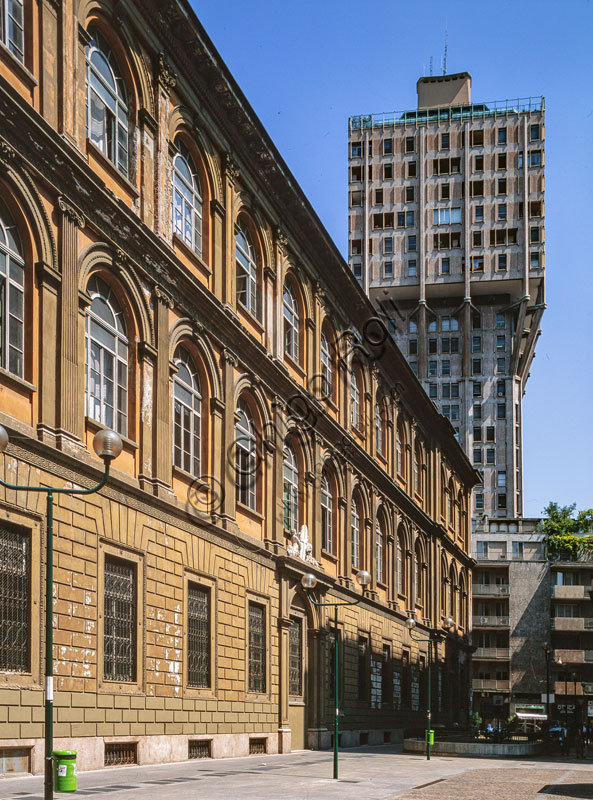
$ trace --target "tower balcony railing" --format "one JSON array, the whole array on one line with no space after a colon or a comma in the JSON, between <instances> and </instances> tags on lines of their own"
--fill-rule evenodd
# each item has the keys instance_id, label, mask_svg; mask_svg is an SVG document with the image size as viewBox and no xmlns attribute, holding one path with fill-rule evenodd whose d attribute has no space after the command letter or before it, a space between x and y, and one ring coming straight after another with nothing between
<instances>
[{"instance_id":1,"label":"tower balcony railing","mask_svg":"<svg viewBox=\"0 0 593 800\"><path fill-rule=\"evenodd\" d=\"M509 584L472 584L472 594L475 596L508 596L510 589Z\"/></svg>"},{"instance_id":2,"label":"tower balcony railing","mask_svg":"<svg viewBox=\"0 0 593 800\"><path fill-rule=\"evenodd\" d=\"M473 627L509 627L510 623L509 616L487 615L472 616Z\"/></svg>"},{"instance_id":3,"label":"tower balcony railing","mask_svg":"<svg viewBox=\"0 0 593 800\"><path fill-rule=\"evenodd\" d=\"M593 618L575 617L553 617L551 620L551 628L557 631L578 631L593 630Z\"/></svg>"},{"instance_id":4,"label":"tower balcony railing","mask_svg":"<svg viewBox=\"0 0 593 800\"><path fill-rule=\"evenodd\" d=\"M484 679L480 679L474 678L472 681L472 690L485 690L506 692L510 691L510 680Z\"/></svg>"},{"instance_id":5,"label":"tower balcony railing","mask_svg":"<svg viewBox=\"0 0 593 800\"><path fill-rule=\"evenodd\" d=\"M553 588L553 592L552 597L555 599L589 599L588 591L592 587L581 585L555 585Z\"/></svg>"},{"instance_id":6,"label":"tower balcony railing","mask_svg":"<svg viewBox=\"0 0 593 800\"><path fill-rule=\"evenodd\" d=\"M473 654L473 659L510 659L510 648L496 648L484 647L482 648L478 647Z\"/></svg>"}]
</instances>

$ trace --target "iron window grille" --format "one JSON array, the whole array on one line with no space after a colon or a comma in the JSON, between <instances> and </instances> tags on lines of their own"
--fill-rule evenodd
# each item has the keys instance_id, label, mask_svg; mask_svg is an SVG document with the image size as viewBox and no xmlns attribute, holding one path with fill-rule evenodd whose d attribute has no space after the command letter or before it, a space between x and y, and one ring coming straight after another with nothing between
<instances>
[{"instance_id":1,"label":"iron window grille","mask_svg":"<svg viewBox=\"0 0 593 800\"><path fill-rule=\"evenodd\" d=\"M198 688L206 688L210 686L210 595L209 591L191 583L188 588L188 669L187 682L188 686Z\"/></svg>"},{"instance_id":2,"label":"iron window grille","mask_svg":"<svg viewBox=\"0 0 593 800\"><path fill-rule=\"evenodd\" d=\"M302 669L303 650L302 641L303 630L302 629L302 618L292 618L289 634L289 695L292 697L301 697L303 694Z\"/></svg>"},{"instance_id":3,"label":"iron window grille","mask_svg":"<svg viewBox=\"0 0 593 800\"><path fill-rule=\"evenodd\" d=\"M136 677L136 585L135 566L110 557L105 558L104 591L104 678L111 681L132 682Z\"/></svg>"},{"instance_id":4,"label":"iron window grille","mask_svg":"<svg viewBox=\"0 0 593 800\"><path fill-rule=\"evenodd\" d=\"M266 663L265 608L255 603L249 603L249 630L248 653L248 691L262 693L266 692Z\"/></svg>"},{"instance_id":5,"label":"iron window grille","mask_svg":"<svg viewBox=\"0 0 593 800\"><path fill-rule=\"evenodd\" d=\"M30 601L31 542L28 534L20 531L0 528L0 671L26 673L30 671L31 606Z\"/></svg>"}]
</instances>

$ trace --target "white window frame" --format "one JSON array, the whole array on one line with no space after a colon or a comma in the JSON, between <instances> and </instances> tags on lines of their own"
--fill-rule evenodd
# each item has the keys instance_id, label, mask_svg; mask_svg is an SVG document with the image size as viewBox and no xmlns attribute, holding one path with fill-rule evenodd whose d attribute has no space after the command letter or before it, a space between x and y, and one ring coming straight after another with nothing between
<instances>
[{"instance_id":1,"label":"white window frame","mask_svg":"<svg viewBox=\"0 0 593 800\"><path fill-rule=\"evenodd\" d=\"M250 234L246 225L242 224L237 227L235 236L236 256L237 301L254 317L259 318L258 287L258 269L256 251Z\"/></svg>"},{"instance_id":2,"label":"white window frame","mask_svg":"<svg viewBox=\"0 0 593 800\"><path fill-rule=\"evenodd\" d=\"M24 374L24 294L25 264L20 236L16 225L6 206L0 200L0 367L22 378Z\"/></svg>"},{"instance_id":3,"label":"white window frame","mask_svg":"<svg viewBox=\"0 0 593 800\"><path fill-rule=\"evenodd\" d=\"M328 399L331 399L333 392L333 368L330 342L325 332L322 332L320 340L320 356L321 374L323 382L322 395Z\"/></svg>"},{"instance_id":4,"label":"white window frame","mask_svg":"<svg viewBox=\"0 0 593 800\"><path fill-rule=\"evenodd\" d=\"M359 429L361 420L360 397L360 389L359 378L355 371L352 371L350 378L350 391L351 413L351 424L354 429Z\"/></svg>"},{"instance_id":5,"label":"white window frame","mask_svg":"<svg viewBox=\"0 0 593 800\"><path fill-rule=\"evenodd\" d=\"M330 481L325 471L321 478L321 490L320 492L321 498L320 502L321 506L321 532L322 536L321 545L322 549L329 553L333 553L333 500Z\"/></svg>"},{"instance_id":6,"label":"white window frame","mask_svg":"<svg viewBox=\"0 0 593 800\"><path fill-rule=\"evenodd\" d=\"M1 26L2 34L2 42L15 57L22 63L24 63L24 5L22 0L2 0L2 22Z\"/></svg>"},{"instance_id":7,"label":"white window frame","mask_svg":"<svg viewBox=\"0 0 593 800\"><path fill-rule=\"evenodd\" d=\"M352 566L355 569L359 569L360 565L360 516L357 503L353 498L351 504L351 544Z\"/></svg>"},{"instance_id":8,"label":"white window frame","mask_svg":"<svg viewBox=\"0 0 593 800\"><path fill-rule=\"evenodd\" d=\"M284 353L298 363L299 357L299 312L298 303L294 291L289 283L285 282L283 293L284 344Z\"/></svg>"},{"instance_id":9,"label":"white window frame","mask_svg":"<svg viewBox=\"0 0 593 800\"><path fill-rule=\"evenodd\" d=\"M240 400L237 406L237 418L235 426L236 458L236 478L237 500L244 505L252 510L257 510L257 469L258 465L257 454L257 440L253 416L248 406L244 401Z\"/></svg>"},{"instance_id":10,"label":"white window frame","mask_svg":"<svg viewBox=\"0 0 593 800\"><path fill-rule=\"evenodd\" d=\"M202 193L198 175L189 152L182 142L177 142L178 151L173 160L172 195L172 220L173 232L200 257L202 256Z\"/></svg>"},{"instance_id":11,"label":"white window frame","mask_svg":"<svg viewBox=\"0 0 593 800\"><path fill-rule=\"evenodd\" d=\"M201 386L198 373L192 358L183 345L179 345L173 360L178 369L173 380L173 438L172 442L173 450L173 465L198 478L201 473L202 438L201 434L202 398ZM182 376L186 371L189 379L185 380L180 375L180 371Z\"/></svg>"},{"instance_id":12,"label":"white window frame","mask_svg":"<svg viewBox=\"0 0 593 800\"><path fill-rule=\"evenodd\" d=\"M284 446L283 461L283 522L284 528L292 534L298 530L298 503L299 481L299 472L297 456L293 446L287 441Z\"/></svg>"}]
</instances>

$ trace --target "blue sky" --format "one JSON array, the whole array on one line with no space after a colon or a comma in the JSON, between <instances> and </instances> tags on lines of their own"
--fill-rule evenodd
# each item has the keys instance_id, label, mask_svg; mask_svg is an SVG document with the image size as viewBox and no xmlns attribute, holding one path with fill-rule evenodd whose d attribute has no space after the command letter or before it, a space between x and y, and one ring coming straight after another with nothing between
<instances>
[{"instance_id":1,"label":"blue sky","mask_svg":"<svg viewBox=\"0 0 593 800\"><path fill-rule=\"evenodd\" d=\"M298 3L227 0L219 3L191 0L198 17L340 250L346 255L347 207L347 119L354 114L411 109L416 106L416 80L428 72L432 54L434 73L440 72L446 28L448 32L447 72L468 71L472 74L472 100L481 101L544 95L546 102L546 230L547 308L524 403L524 514L537 517L550 499L584 508L593 507L593 428L592 421L593 367L593 235L593 55L593 3L586 0L543 1L501 0L494 4L451 0L447 3L362 0L304 0Z\"/></svg>"}]
</instances>

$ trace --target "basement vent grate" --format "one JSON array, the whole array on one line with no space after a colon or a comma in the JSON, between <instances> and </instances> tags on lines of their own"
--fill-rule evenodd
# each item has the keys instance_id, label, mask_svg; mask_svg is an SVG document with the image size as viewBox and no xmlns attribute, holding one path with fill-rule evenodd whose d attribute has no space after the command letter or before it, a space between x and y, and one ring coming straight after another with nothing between
<instances>
[{"instance_id":1,"label":"basement vent grate","mask_svg":"<svg viewBox=\"0 0 593 800\"><path fill-rule=\"evenodd\" d=\"M118 743L105 743L105 749L104 766L113 766L137 764L137 752L136 743L124 742Z\"/></svg>"},{"instance_id":2,"label":"basement vent grate","mask_svg":"<svg viewBox=\"0 0 593 800\"><path fill-rule=\"evenodd\" d=\"M257 755L266 754L267 740L266 738L251 738L249 741L249 755Z\"/></svg>"},{"instance_id":3,"label":"basement vent grate","mask_svg":"<svg viewBox=\"0 0 593 800\"><path fill-rule=\"evenodd\" d=\"M188 744L188 758L190 759L211 758L211 740L190 740Z\"/></svg>"}]
</instances>

